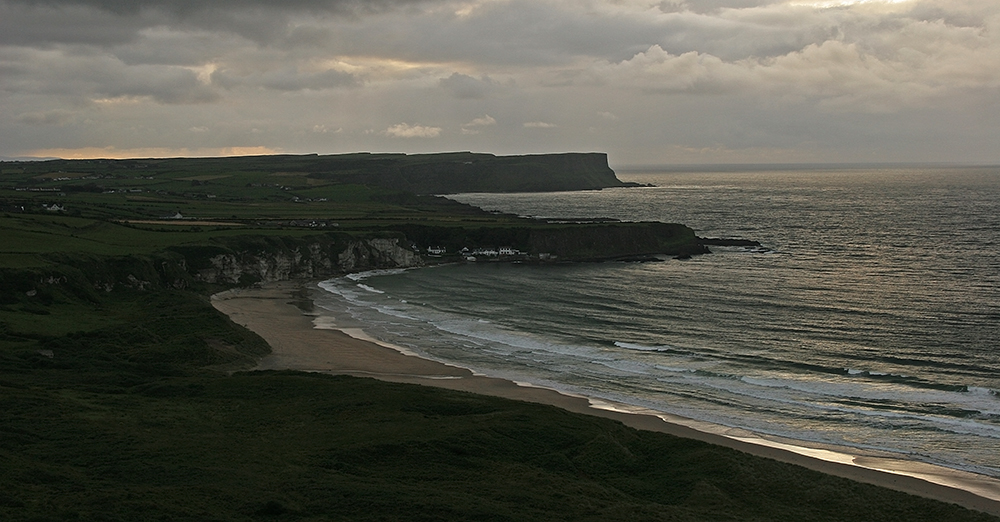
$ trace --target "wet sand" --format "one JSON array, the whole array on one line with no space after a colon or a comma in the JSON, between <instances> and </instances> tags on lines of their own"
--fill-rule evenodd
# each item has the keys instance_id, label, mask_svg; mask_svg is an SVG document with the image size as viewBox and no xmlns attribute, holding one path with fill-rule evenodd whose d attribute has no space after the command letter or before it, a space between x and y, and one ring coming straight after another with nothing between
<instances>
[{"instance_id":1,"label":"wet sand","mask_svg":"<svg viewBox=\"0 0 1000 522\"><path fill-rule=\"evenodd\" d=\"M476 375L469 370L424 359L368 340L360 330L340 330L314 325L315 314L302 311L309 308L308 292L314 291L315 285L301 282L272 283L260 289L233 290L212 296L212 304L235 322L255 332L270 344L272 352L261 360L256 370L294 370L370 377L386 381L420 384L551 405L575 412L615 419L631 427L691 438L798 465L821 472L956 504L1000 516L1000 480L922 463L891 458L852 455L849 448L809 448L792 441L768 441L749 433L672 416L653 413L568 395L549 389L521 385L507 380Z\"/></svg>"}]
</instances>

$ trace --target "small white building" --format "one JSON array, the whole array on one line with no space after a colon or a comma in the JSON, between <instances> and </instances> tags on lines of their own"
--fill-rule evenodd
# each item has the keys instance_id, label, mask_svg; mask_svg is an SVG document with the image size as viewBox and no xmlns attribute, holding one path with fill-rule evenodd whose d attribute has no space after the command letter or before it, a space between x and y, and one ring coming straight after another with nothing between
<instances>
[{"instance_id":1,"label":"small white building","mask_svg":"<svg viewBox=\"0 0 1000 522\"><path fill-rule=\"evenodd\" d=\"M441 255L446 253L446 248L439 246L432 246L427 248L427 253L431 255Z\"/></svg>"}]
</instances>

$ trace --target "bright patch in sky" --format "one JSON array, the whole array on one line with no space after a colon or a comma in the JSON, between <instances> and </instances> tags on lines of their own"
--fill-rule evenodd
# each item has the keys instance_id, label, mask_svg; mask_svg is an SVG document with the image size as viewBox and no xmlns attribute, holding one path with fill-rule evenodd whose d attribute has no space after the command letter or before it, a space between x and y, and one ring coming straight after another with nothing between
<instances>
[{"instance_id":1,"label":"bright patch in sky","mask_svg":"<svg viewBox=\"0 0 1000 522\"><path fill-rule=\"evenodd\" d=\"M826 8L843 7L862 4L899 4L908 2L911 0L829 0L807 1L800 1L792 2L792 5L806 6L820 8Z\"/></svg>"}]
</instances>

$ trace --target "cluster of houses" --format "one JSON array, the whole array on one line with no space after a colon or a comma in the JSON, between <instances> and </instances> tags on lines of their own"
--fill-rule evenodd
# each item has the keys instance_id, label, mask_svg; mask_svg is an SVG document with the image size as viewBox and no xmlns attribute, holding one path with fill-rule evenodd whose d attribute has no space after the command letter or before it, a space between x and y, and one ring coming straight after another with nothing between
<instances>
[{"instance_id":1,"label":"cluster of houses","mask_svg":"<svg viewBox=\"0 0 1000 522\"><path fill-rule=\"evenodd\" d=\"M497 249L493 248L478 248L470 251L470 250L464 247L460 253L464 256L469 256L498 257L519 256L527 254L511 247L501 247Z\"/></svg>"},{"instance_id":2,"label":"cluster of houses","mask_svg":"<svg viewBox=\"0 0 1000 522\"><path fill-rule=\"evenodd\" d=\"M331 222L320 220L293 220L291 221L278 223L282 226L314 228L324 228L329 226L334 227L338 227L340 223Z\"/></svg>"},{"instance_id":3,"label":"cluster of houses","mask_svg":"<svg viewBox=\"0 0 1000 522\"><path fill-rule=\"evenodd\" d=\"M464 246L458 253L465 261L475 262L479 258L496 259L517 257L524 258L530 254L508 246L498 248L490 247L484 247L473 249ZM440 246L431 246L426 248L426 254L437 257L447 254L447 248ZM548 254L539 254L539 259L549 259L552 257Z\"/></svg>"}]
</instances>

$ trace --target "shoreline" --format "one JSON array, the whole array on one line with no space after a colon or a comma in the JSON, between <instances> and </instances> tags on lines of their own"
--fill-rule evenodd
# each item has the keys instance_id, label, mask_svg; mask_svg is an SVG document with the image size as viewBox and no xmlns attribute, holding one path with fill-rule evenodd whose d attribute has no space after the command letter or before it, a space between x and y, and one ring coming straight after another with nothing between
<instances>
[{"instance_id":1,"label":"shoreline","mask_svg":"<svg viewBox=\"0 0 1000 522\"><path fill-rule=\"evenodd\" d=\"M387 346L367 336L359 329L340 329L335 326L317 326L313 319L319 315L303 312L313 303L309 296L296 295L297 291L318 291L314 283L288 281L268 284L261 288L229 290L212 296L211 304L235 322L255 332L268 342L273 352L260 360L254 370L290 370L369 377L392 382L418 384L550 405L573 412L613 419L634 428L665 433L731 448L754 455L802 466L816 471L959 505L1000 517L1000 480L989 477L914 461L852 454L850 447L835 451L798 445L796 441L778 442L762 438L750 433L661 413L609 403L545 388L477 374L467 369L422 358L399 348Z\"/></svg>"}]
</instances>

